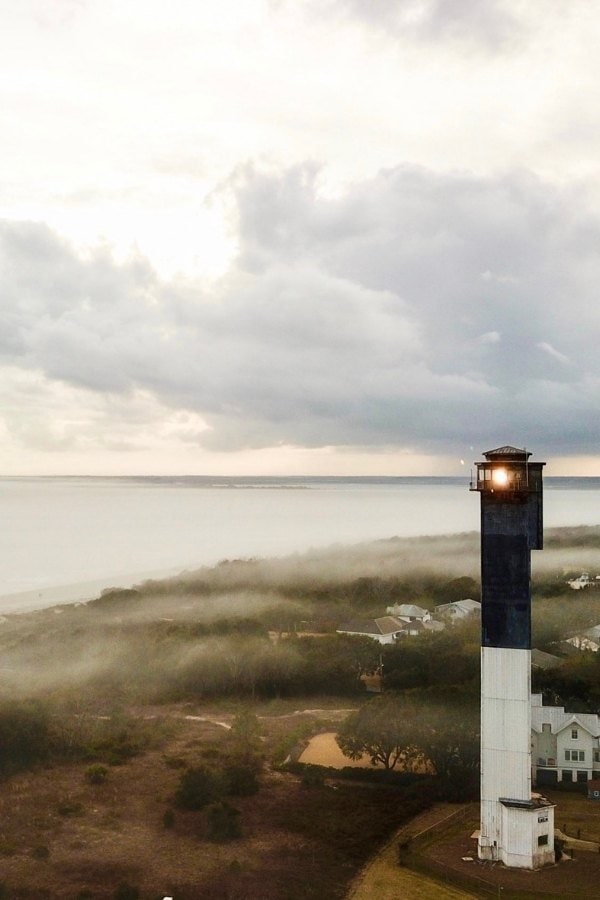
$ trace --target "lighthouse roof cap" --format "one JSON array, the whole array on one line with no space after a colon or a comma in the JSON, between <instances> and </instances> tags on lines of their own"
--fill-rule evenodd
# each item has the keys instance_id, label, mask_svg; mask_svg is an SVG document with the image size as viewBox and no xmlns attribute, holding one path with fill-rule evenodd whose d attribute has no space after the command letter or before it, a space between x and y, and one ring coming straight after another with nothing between
<instances>
[{"instance_id":1,"label":"lighthouse roof cap","mask_svg":"<svg viewBox=\"0 0 600 900\"><path fill-rule=\"evenodd\" d=\"M492 450L484 451L482 455L488 460L500 460L504 459L509 460L521 460L525 461L531 456L531 452L510 445L506 445Z\"/></svg>"}]
</instances>

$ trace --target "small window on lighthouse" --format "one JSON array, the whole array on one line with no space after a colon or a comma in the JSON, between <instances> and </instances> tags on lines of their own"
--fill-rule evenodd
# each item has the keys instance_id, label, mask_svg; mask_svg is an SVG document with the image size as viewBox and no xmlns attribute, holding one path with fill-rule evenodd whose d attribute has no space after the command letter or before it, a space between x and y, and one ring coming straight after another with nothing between
<instances>
[{"instance_id":1,"label":"small window on lighthouse","mask_svg":"<svg viewBox=\"0 0 600 900\"><path fill-rule=\"evenodd\" d=\"M543 723L542 726L542 731L545 732L550 732L551 730L551 724L549 723Z\"/></svg>"},{"instance_id":2,"label":"small window on lighthouse","mask_svg":"<svg viewBox=\"0 0 600 900\"><path fill-rule=\"evenodd\" d=\"M538 846L543 846L548 844L548 835L546 834L544 835L539 835L538 838Z\"/></svg>"}]
</instances>

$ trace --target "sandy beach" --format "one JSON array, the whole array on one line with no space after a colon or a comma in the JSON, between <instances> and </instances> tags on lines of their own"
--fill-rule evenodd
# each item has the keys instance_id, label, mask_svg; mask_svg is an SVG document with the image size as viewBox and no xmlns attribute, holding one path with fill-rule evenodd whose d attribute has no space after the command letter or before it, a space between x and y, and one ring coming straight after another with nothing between
<instances>
[{"instance_id":1,"label":"sandy beach","mask_svg":"<svg viewBox=\"0 0 600 900\"><path fill-rule=\"evenodd\" d=\"M97 597L104 591L112 588L119 589L125 589L134 587L147 580L167 578L179 574L181 570L180 566L175 568L133 573L98 579L48 587L21 592L17 592L0 596L0 615L20 613L25 613L54 606L88 601Z\"/></svg>"}]
</instances>

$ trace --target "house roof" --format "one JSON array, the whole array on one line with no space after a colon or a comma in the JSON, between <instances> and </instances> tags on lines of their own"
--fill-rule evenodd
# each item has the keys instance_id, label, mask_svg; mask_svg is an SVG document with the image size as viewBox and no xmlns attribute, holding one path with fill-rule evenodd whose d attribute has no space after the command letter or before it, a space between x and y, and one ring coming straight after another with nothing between
<instances>
[{"instance_id":1,"label":"house roof","mask_svg":"<svg viewBox=\"0 0 600 900\"><path fill-rule=\"evenodd\" d=\"M600 718L597 714L587 713L570 713L565 711L564 707L552 706L544 706L542 693L533 693L531 699L532 729L537 732L541 732L543 724L551 724L551 733L556 734L563 732L567 728L576 725L582 728L594 737L600 735Z\"/></svg>"},{"instance_id":2,"label":"house roof","mask_svg":"<svg viewBox=\"0 0 600 900\"><path fill-rule=\"evenodd\" d=\"M556 729L556 734L560 733L566 729L575 725L588 732L592 736L597 736L597 721L595 729L584 723L579 715L572 714L566 722ZM584 714L587 718L591 718L590 714ZM593 717L597 719L598 716Z\"/></svg>"},{"instance_id":3,"label":"house roof","mask_svg":"<svg viewBox=\"0 0 600 900\"><path fill-rule=\"evenodd\" d=\"M373 634L378 635L381 633L376 624L374 618L369 620L353 620L347 623L343 623L338 627L337 631L360 634Z\"/></svg>"},{"instance_id":4,"label":"house roof","mask_svg":"<svg viewBox=\"0 0 600 900\"><path fill-rule=\"evenodd\" d=\"M428 610L425 609L414 604L397 604L392 607L395 616L403 617L404 616L409 616L420 618L428 614Z\"/></svg>"},{"instance_id":5,"label":"house roof","mask_svg":"<svg viewBox=\"0 0 600 900\"><path fill-rule=\"evenodd\" d=\"M393 616L384 616L374 620L380 630L380 634L387 634L399 631L406 627L406 623Z\"/></svg>"},{"instance_id":6,"label":"house roof","mask_svg":"<svg viewBox=\"0 0 600 900\"><path fill-rule=\"evenodd\" d=\"M533 667L545 670L553 668L559 665L563 662L562 658L535 648L531 650L531 663Z\"/></svg>"},{"instance_id":7,"label":"house roof","mask_svg":"<svg viewBox=\"0 0 600 900\"><path fill-rule=\"evenodd\" d=\"M470 598L466 598L462 600L454 601L449 603L437 605L435 608L436 611L441 612L451 609L459 610L468 613L481 610L481 603Z\"/></svg>"},{"instance_id":8,"label":"house roof","mask_svg":"<svg viewBox=\"0 0 600 900\"><path fill-rule=\"evenodd\" d=\"M392 616L379 617L379 618L363 620L351 620L350 622L341 624L337 629L338 632L372 635L386 635L401 631L407 624Z\"/></svg>"}]
</instances>

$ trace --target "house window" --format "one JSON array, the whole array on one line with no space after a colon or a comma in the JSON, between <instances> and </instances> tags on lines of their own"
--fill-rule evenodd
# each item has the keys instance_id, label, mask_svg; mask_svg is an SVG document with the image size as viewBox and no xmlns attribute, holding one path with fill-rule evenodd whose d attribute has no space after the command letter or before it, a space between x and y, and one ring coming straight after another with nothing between
<instances>
[{"instance_id":1,"label":"house window","mask_svg":"<svg viewBox=\"0 0 600 900\"><path fill-rule=\"evenodd\" d=\"M551 730L551 724L549 723L543 723L542 726L542 732L550 732Z\"/></svg>"},{"instance_id":2,"label":"house window","mask_svg":"<svg viewBox=\"0 0 600 900\"><path fill-rule=\"evenodd\" d=\"M572 739L578 739L578 729L574 728L571 731L571 735Z\"/></svg>"},{"instance_id":3,"label":"house window","mask_svg":"<svg viewBox=\"0 0 600 900\"><path fill-rule=\"evenodd\" d=\"M538 846L543 846L548 845L548 835L546 834L544 835L539 835L538 838Z\"/></svg>"},{"instance_id":4,"label":"house window","mask_svg":"<svg viewBox=\"0 0 600 900\"><path fill-rule=\"evenodd\" d=\"M565 750L565 761L585 761L585 751L581 750Z\"/></svg>"},{"instance_id":5,"label":"house window","mask_svg":"<svg viewBox=\"0 0 600 900\"><path fill-rule=\"evenodd\" d=\"M600 750L594 750L593 753L594 762L600 762Z\"/></svg>"},{"instance_id":6,"label":"house window","mask_svg":"<svg viewBox=\"0 0 600 900\"><path fill-rule=\"evenodd\" d=\"M565 750L565 759L566 761L570 761L571 759L571 751L569 750Z\"/></svg>"}]
</instances>

